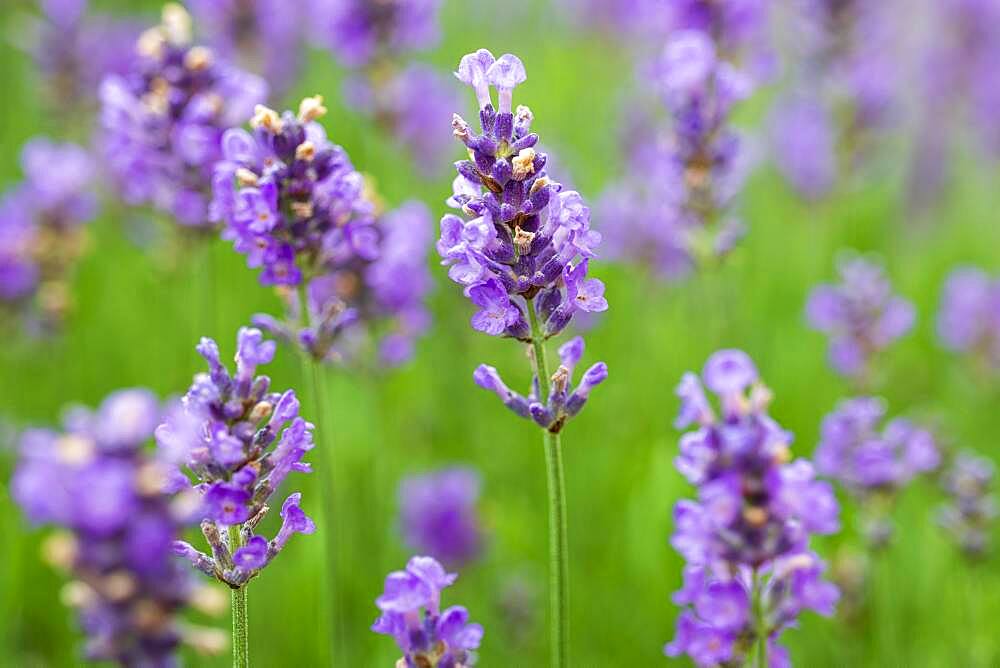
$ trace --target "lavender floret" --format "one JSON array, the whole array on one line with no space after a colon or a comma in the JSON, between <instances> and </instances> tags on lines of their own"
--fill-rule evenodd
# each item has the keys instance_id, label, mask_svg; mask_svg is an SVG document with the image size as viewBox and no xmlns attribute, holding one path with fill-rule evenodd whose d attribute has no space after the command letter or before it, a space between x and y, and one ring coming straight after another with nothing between
<instances>
[{"instance_id":1,"label":"lavender floret","mask_svg":"<svg viewBox=\"0 0 1000 668\"><path fill-rule=\"evenodd\" d=\"M479 500L481 480L476 470L465 468L453 468L404 479L399 486L400 527L408 547L429 555L451 566L458 567L478 557L482 550L483 532L476 507Z\"/></svg>"}]
</instances>

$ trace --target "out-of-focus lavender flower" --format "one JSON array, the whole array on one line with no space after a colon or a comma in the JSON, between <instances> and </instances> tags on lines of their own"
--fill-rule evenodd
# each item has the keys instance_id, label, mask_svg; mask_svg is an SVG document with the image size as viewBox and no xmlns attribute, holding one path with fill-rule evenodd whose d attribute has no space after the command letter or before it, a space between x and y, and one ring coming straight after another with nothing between
<instances>
[{"instance_id":1,"label":"out-of-focus lavender flower","mask_svg":"<svg viewBox=\"0 0 1000 668\"><path fill-rule=\"evenodd\" d=\"M439 39L438 16L441 0L313 0L313 15L315 36L319 42L331 50L345 66L354 68L368 65L379 59L425 49L435 44Z\"/></svg>"},{"instance_id":2,"label":"out-of-focus lavender flower","mask_svg":"<svg viewBox=\"0 0 1000 668\"><path fill-rule=\"evenodd\" d=\"M382 613L371 627L376 633L393 636L404 656L396 663L399 667L460 668L473 665L475 656L471 651L478 648L483 634L482 625L470 623L468 611L463 606L454 606L441 610L440 603L441 592L457 579L457 575L447 573L435 559L425 556L414 556L408 563L405 570L392 572L386 578L383 594L374 601Z\"/></svg>"},{"instance_id":3,"label":"out-of-focus lavender flower","mask_svg":"<svg viewBox=\"0 0 1000 668\"><path fill-rule=\"evenodd\" d=\"M354 108L371 116L380 126L388 131L418 159L422 171L433 170L433 166L441 163L455 150L447 124L460 101L448 77L429 66L419 63L411 63L396 71L388 70L384 76L369 77L358 75L351 78L346 87L346 95Z\"/></svg>"},{"instance_id":4,"label":"out-of-focus lavender flower","mask_svg":"<svg viewBox=\"0 0 1000 668\"><path fill-rule=\"evenodd\" d=\"M820 473L842 483L862 504L865 516L863 529L872 547L882 547L891 539L893 528L888 516L889 506L895 495L916 476L936 469L940 462L940 455L932 433L907 419L897 418L880 427L886 415L886 406L882 400L871 397L860 397L842 401L835 410L824 418L815 457L817 469Z\"/></svg>"},{"instance_id":5,"label":"out-of-focus lavender flower","mask_svg":"<svg viewBox=\"0 0 1000 668\"><path fill-rule=\"evenodd\" d=\"M98 89L102 79L109 74L125 75L134 56L135 40L142 28L133 21L123 20L102 14L88 12L88 0L46 0L41 2L42 16L32 22L23 47L33 58L43 81L46 95L50 98L55 110L61 113L71 110L74 115L96 106Z\"/></svg>"},{"instance_id":6,"label":"out-of-focus lavender flower","mask_svg":"<svg viewBox=\"0 0 1000 668\"><path fill-rule=\"evenodd\" d=\"M429 317L423 301L431 286L424 258L432 234L429 211L420 203L408 202L396 210L381 213L362 175L354 169L345 150L329 141L317 119L327 112L319 96L303 99L297 115L287 110L283 115L259 105L251 122L253 134L237 127L226 132L223 141L225 159L216 165L213 183L213 217L225 223L224 238L233 240L235 249L246 255L250 268L262 268L261 284L300 288L297 294L286 288L287 317L283 320L263 314L254 317L254 324L302 348L317 360L334 360L349 356L368 328L384 333L379 343L381 362L392 365L408 360L414 339L426 329Z\"/></svg>"},{"instance_id":7,"label":"out-of-focus lavender flower","mask_svg":"<svg viewBox=\"0 0 1000 668\"><path fill-rule=\"evenodd\" d=\"M551 180L545 170L546 155L535 151L539 136L529 131L533 116L527 107L512 108L513 89L527 77L520 59L508 53L497 60L485 48L462 58L456 77L474 88L480 105L481 136L456 114L453 121L454 135L468 147L472 159L456 163L458 173L449 204L462 210L467 219L451 214L443 216L437 248L452 280L464 286L467 294L480 310L472 319L473 328L495 336L504 335L524 340L530 336L526 309L536 309L531 318L540 318L547 338L563 330L577 311L603 311L607 308L602 281L586 278L589 259L593 257L601 236L590 228L590 210L576 191L561 192L561 185ZM500 108L494 109L490 96L490 86L497 87Z\"/></svg>"},{"instance_id":8,"label":"out-of-focus lavender flower","mask_svg":"<svg viewBox=\"0 0 1000 668\"><path fill-rule=\"evenodd\" d=\"M113 661L124 666L170 666L184 635L176 617L193 598L194 590L184 568L171 552L171 545L190 518L182 499L164 494L162 483L168 463L152 457L142 448L151 436L161 413L156 399L148 390L130 389L110 394L95 412L78 406L66 412L64 430L30 429L21 434L21 459L12 481L13 496L32 523L54 525L64 530L47 540L44 553L53 564L70 573L73 579L64 590L63 598L76 609L87 638L85 653L87 660Z\"/></svg>"},{"instance_id":9,"label":"out-of-focus lavender flower","mask_svg":"<svg viewBox=\"0 0 1000 668\"><path fill-rule=\"evenodd\" d=\"M404 479L399 486L400 527L408 547L431 556L451 566L458 567L477 557L482 550L483 536L476 507L480 493L480 477L474 469L454 468Z\"/></svg>"},{"instance_id":10,"label":"out-of-focus lavender flower","mask_svg":"<svg viewBox=\"0 0 1000 668\"><path fill-rule=\"evenodd\" d=\"M300 71L304 54L304 36L308 15L298 3L291 3L280 0L188 0L187 4L201 29L207 44L227 59L263 76L268 83L272 94L279 97L293 85Z\"/></svg>"},{"instance_id":11,"label":"out-of-focus lavender flower","mask_svg":"<svg viewBox=\"0 0 1000 668\"><path fill-rule=\"evenodd\" d=\"M874 356L910 330L915 322L915 310L910 302L893 294L891 286L882 266L871 259L851 254L843 255L838 263L840 284L821 284L811 292L806 307L807 320L813 328L830 336L829 359L834 369L843 375L865 381L872 371L871 365Z\"/></svg>"},{"instance_id":12,"label":"out-of-focus lavender flower","mask_svg":"<svg viewBox=\"0 0 1000 668\"><path fill-rule=\"evenodd\" d=\"M947 348L954 351L970 353L992 367L1000 367L1000 281L992 278L981 270L973 267L960 267L951 272L944 285L937 324L938 335Z\"/></svg>"},{"instance_id":13,"label":"out-of-focus lavender flower","mask_svg":"<svg viewBox=\"0 0 1000 668\"><path fill-rule=\"evenodd\" d=\"M803 197L813 200L821 198L833 187L837 177L836 143L832 121L825 106L817 99L806 96L785 99L777 105L772 115L770 123L771 142L777 161L777 166L782 174Z\"/></svg>"},{"instance_id":14,"label":"out-of-focus lavender flower","mask_svg":"<svg viewBox=\"0 0 1000 668\"><path fill-rule=\"evenodd\" d=\"M995 478L995 466L991 460L968 452L961 452L955 456L942 478L942 484L949 497L948 502L940 508L938 518L939 522L952 536L969 558L983 557L990 547L989 537L998 514L997 498L994 492Z\"/></svg>"},{"instance_id":15,"label":"out-of-focus lavender flower","mask_svg":"<svg viewBox=\"0 0 1000 668\"><path fill-rule=\"evenodd\" d=\"M283 502L280 513L282 524L276 536L270 540L254 533L256 526L269 510L267 503L290 472L311 472L311 466L302 459L313 448L312 425L299 415L299 402L293 390L272 393L268 376L255 376L257 367L272 360L276 344L264 341L261 331L242 327L237 336L236 371L232 376L221 362L216 342L204 337L196 348L208 364L209 373L198 374L184 398L167 413L164 423L155 429L158 447L173 460L182 461L194 479L194 484L176 467L167 482L171 491L194 489L202 495L201 530L211 548L211 557L183 541L175 541L173 551L189 560L196 569L235 588L243 586L273 560L295 533L314 534L316 526L300 507L301 493L291 493Z\"/></svg>"},{"instance_id":16,"label":"out-of-focus lavender flower","mask_svg":"<svg viewBox=\"0 0 1000 668\"><path fill-rule=\"evenodd\" d=\"M25 180L0 198L0 305L23 311L45 329L59 321L69 305L67 281L73 265L85 247L84 225L96 215L97 201L90 191L94 178L95 164L84 149L74 144L58 144L44 138L35 138L26 143L22 150L21 159Z\"/></svg>"},{"instance_id":17,"label":"out-of-focus lavender flower","mask_svg":"<svg viewBox=\"0 0 1000 668\"><path fill-rule=\"evenodd\" d=\"M102 149L109 168L123 197L131 204L148 204L172 216L181 226L206 228L211 225L208 206L213 165L223 157L221 141L225 130L249 117L254 105L264 100L268 90L262 79L219 61L210 49L191 45L191 19L180 5L170 3L164 7L162 24L143 33L138 42L137 53L127 74L108 76L101 85Z\"/></svg>"},{"instance_id":18,"label":"out-of-focus lavender flower","mask_svg":"<svg viewBox=\"0 0 1000 668\"><path fill-rule=\"evenodd\" d=\"M721 350L710 357L702 374L706 387L719 397L719 414L712 408L697 374L687 372L676 390L682 405L675 425L681 430L693 424L699 428L682 436L676 467L698 490L698 501L682 500L674 508L675 532L670 542L686 559L683 587L674 596L674 603L687 607L678 620L676 638L663 649L668 656L688 655L700 666L741 664L757 644L766 641L773 665L787 665L787 652L776 643L782 630L795 625L798 615L807 608L830 616L839 596L837 588L822 579L825 564L807 548L810 534L829 534L839 530L838 505L830 484L816 479L811 463L802 459L790 461L790 436L766 412L772 395L760 382L752 360L740 350ZM759 596L760 608L756 613L751 602Z\"/></svg>"}]
</instances>

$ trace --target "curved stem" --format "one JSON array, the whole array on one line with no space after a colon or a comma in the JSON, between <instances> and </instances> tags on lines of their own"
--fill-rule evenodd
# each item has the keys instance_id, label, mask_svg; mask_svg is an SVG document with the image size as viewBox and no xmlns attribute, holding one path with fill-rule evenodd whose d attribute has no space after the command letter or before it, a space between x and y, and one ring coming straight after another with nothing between
<instances>
[{"instance_id":1,"label":"curved stem","mask_svg":"<svg viewBox=\"0 0 1000 668\"><path fill-rule=\"evenodd\" d=\"M549 529L550 628L551 668L565 668L568 664L569 647L568 588L569 584L568 547L565 484L560 435L544 429L543 434L547 474ZM531 329L535 368L539 383L540 400L544 402L547 398L547 384L550 377L543 337L533 303L528 300L527 307Z\"/></svg>"},{"instance_id":2,"label":"curved stem","mask_svg":"<svg viewBox=\"0 0 1000 668\"><path fill-rule=\"evenodd\" d=\"M233 668L249 668L249 649L247 585L231 590L232 634ZM243 545L239 525L231 525L228 532L230 552L232 554Z\"/></svg>"}]
</instances>

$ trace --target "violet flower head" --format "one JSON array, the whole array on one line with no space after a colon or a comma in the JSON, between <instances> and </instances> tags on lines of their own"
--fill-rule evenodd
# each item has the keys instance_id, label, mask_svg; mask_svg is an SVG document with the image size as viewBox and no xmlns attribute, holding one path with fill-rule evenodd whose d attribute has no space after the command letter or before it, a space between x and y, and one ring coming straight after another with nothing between
<instances>
[{"instance_id":1,"label":"violet flower head","mask_svg":"<svg viewBox=\"0 0 1000 668\"><path fill-rule=\"evenodd\" d=\"M347 67L354 68L370 65L376 59L427 49L439 40L438 16L442 0L313 0L313 19L315 23L315 36L319 42L331 50L339 61Z\"/></svg>"},{"instance_id":2,"label":"violet flower head","mask_svg":"<svg viewBox=\"0 0 1000 668\"><path fill-rule=\"evenodd\" d=\"M260 78L223 63L207 47L191 45L191 16L179 5L171 3L164 6L162 24L143 33L138 42L137 53L128 74L108 76L100 88L103 151L109 168L123 197L131 204L149 205L172 216L183 227L210 228L209 199L213 165L223 157L222 142L223 131L248 117L255 105L265 99L268 87Z\"/></svg>"},{"instance_id":3,"label":"violet flower head","mask_svg":"<svg viewBox=\"0 0 1000 668\"><path fill-rule=\"evenodd\" d=\"M204 337L196 349L208 364L209 374L198 374L184 398L167 413L165 420L155 431L160 450L183 462L193 481L176 468L168 480L171 490L194 489L201 494L201 530L211 548L211 556L180 540L174 544L174 551L189 560L194 567L236 589L244 585L274 559L294 533L310 534L316 531L315 523L300 509L301 493L291 493L281 506L282 525L275 538L268 540L255 534L255 527L269 510L268 502L290 472L311 472L311 466L302 460L313 447L312 425L299 415L299 402L293 389L280 393L271 391L269 377L256 375L256 368L273 360L275 342L265 341L259 329L241 328L237 337L236 372L232 375L221 362L216 342ZM238 538L225 541L226 529L232 526L238 527Z\"/></svg>"},{"instance_id":4,"label":"violet flower head","mask_svg":"<svg viewBox=\"0 0 1000 668\"><path fill-rule=\"evenodd\" d=\"M593 257L601 236L590 228L590 210L578 192L562 190L545 172L546 155L535 151L539 136L529 131L533 116L527 107L512 108L513 89L527 77L519 58L508 53L496 60L486 49L464 56L455 75L474 89L479 103L482 134L477 135L458 114L453 119L454 135L468 147L471 159L456 163L458 173L449 204L462 210L466 218L447 213L441 220L441 235L436 247L445 265L449 266L449 277L462 286L479 310L472 320L473 328L491 335L503 335L527 341L529 337L528 317L538 317L548 338L564 330L576 312L600 312L607 309L602 281L586 277L589 259ZM496 87L499 107L494 109L489 88Z\"/></svg>"},{"instance_id":5,"label":"violet flower head","mask_svg":"<svg viewBox=\"0 0 1000 668\"><path fill-rule=\"evenodd\" d=\"M393 636L404 656L397 662L397 666L409 668L466 668L474 663L475 656L471 651L478 648L483 635L482 625L470 623L468 611L463 606L454 606L441 610L440 593L457 579L457 575L448 573L433 557L415 556L408 563L405 570L392 572L386 577L384 591L375 601L382 613L371 627L374 632Z\"/></svg>"},{"instance_id":6,"label":"violet flower head","mask_svg":"<svg viewBox=\"0 0 1000 668\"><path fill-rule=\"evenodd\" d=\"M483 534L476 506L479 500L481 482L477 471L467 468L452 468L404 479L399 486L400 527L407 546L431 556L451 566L458 567L478 557L482 549Z\"/></svg>"},{"instance_id":7,"label":"violet flower head","mask_svg":"<svg viewBox=\"0 0 1000 668\"><path fill-rule=\"evenodd\" d=\"M808 96L801 95L779 101L770 119L770 131L772 148L779 171L801 196L810 200L818 200L830 192L837 178L836 143L832 121L826 108L820 101Z\"/></svg>"},{"instance_id":8,"label":"violet flower head","mask_svg":"<svg viewBox=\"0 0 1000 668\"><path fill-rule=\"evenodd\" d=\"M44 138L35 138L25 144L20 155L25 180L0 198L0 306L23 312L46 329L60 321L69 304L67 281L73 264L85 248L86 235L83 226L96 216L97 202L91 191L96 164L83 148L74 144L58 144Z\"/></svg>"},{"instance_id":9,"label":"violet flower head","mask_svg":"<svg viewBox=\"0 0 1000 668\"><path fill-rule=\"evenodd\" d=\"M1000 368L1000 281L991 277L981 270L973 267L962 267L952 271L946 280L943 290L937 324L938 335L945 347L953 351L966 353L992 368Z\"/></svg>"},{"instance_id":10,"label":"violet flower head","mask_svg":"<svg viewBox=\"0 0 1000 668\"><path fill-rule=\"evenodd\" d=\"M209 45L226 59L261 75L267 82L273 95L280 97L296 82L304 57L304 35L308 17L299 3L291 3L280 0L188 0L187 4Z\"/></svg>"},{"instance_id":11,"label":"violet flower head","mask_svg":"<svg viewBox=\"0 0 1000 668\"><path fill-rule=\"evenodd\" d=\"M783 629L794 626L800 612L807 609L831 615L839 594L834 586L822 580L823 562L807 548L810 534L830 534L839 530L838 505L830 483L816 479L812 464L805 459L791 460L789 445L792 437L766 413L772 395L761 383L755 365L745 352L723 349L710 356L701 378L688 372L676 390L682 404L676 426L681 429L694 425L698 428L683 435L675 467L698 489L698 500L679 500L674 509L675 531L670 542L686 560L683 588L673 596L677 605L688 606L679 618L676 638L663 649L668 656L688 655L700 666L742 662L758 639L758 630L764 627L772 655L785 652L775 643ZM754 586L760 587L762 619L754 619L751 604ZM718 413L707 397L701 381L718 399Z\"/></svg>"},{"instance_id":12,"label":"violet flower head","mask_svg":"<svg viewBox=\"0 0 1000 668\"><path fill-rule=\"evenodd\" d=\"M968 452L961 452L956 455L942 476L942 485L949 498L939 511L938 521L960 547L967 558L976 559L985 556L990 548L990 535L999 512L995 490L995 465L991 460Z\"/></svg>"},{"instance_id":13,"label":"violet flower head","mask_svg":"<svg viewBox=\"0 0 1000 668\"><path fill-rule=\"evenodd\" d=\"M329 141L317 120L326 113L321 96L303 99L297 114L287 111L281 114L259 105L251 122L253 134L237 127L226 132L223 139L224 160L216 165L213 183L213 216L225 223L224 238L233 240L235 249L246 255L249 268L261 268L261 284L300 288L297 295L286 289L287 316L283 321L268 315L255 316L254 324L302 348L315 359L331 361L351 356L352 340L363 339L364 327L379 323L386 334L379 343L381 360L392 366L408 359L414 338L426 329L429 316L422 303L431 286L423 255L431 236L429 211L412 201L386 214L375 204L376 198L343 149Z\"/></svg>"},{"instance_id":14,"label":"violet flower head","mask_svg":"<svg viewBox=\"0 0 1000 668\"><path fill-rule=\"evenodd\" d=\"M834 369L843 375L863 380L871 373L873 357L910 330L915 322L915 310L910 302L893 294L892 287L881 265L865 257L845 254L838 263L840 283L835 285L823 284L813 290L805 307L809 326L830 336L829 359Z\"/></svg>"},{"instance_id":15,"label":"violet flower head","mask_svg":"<svg viewBox=\"0 0 1000 668\"><path fill-rule=\"evenodd\" d=\"M172 554L171 546L189 520L184 505L161 489L166 466L142 447L150 440L161 411L155 397L146 389L125 389L109 395L95 412L77 406L66 413L64 430L28 429L20 438L21 457L12 481L12 495L32 523L54 525L62 530L48 539L44 551L49 560L73 578L64 591L64 600L77 609L79 621L86 635L85 656L90 661L114 661L121 665L173 666L176 652L184 637L177 617L194 593L185 568Z\"/></svg>"}]
</instances>

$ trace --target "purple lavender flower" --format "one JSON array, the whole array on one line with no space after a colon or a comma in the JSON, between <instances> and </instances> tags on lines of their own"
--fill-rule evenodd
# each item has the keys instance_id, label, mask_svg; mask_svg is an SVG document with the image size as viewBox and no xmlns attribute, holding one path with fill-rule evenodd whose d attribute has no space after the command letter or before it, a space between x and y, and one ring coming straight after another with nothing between
<instances>
[{"instance_id":1,"label":"purple lavender flower","mask_svg":"<svg viewBox=\"0 0 1000 668\"><path fill-rule=\"evenodd\" d=\"M127 76L108 76L101 85L103 148L106 161L124 198L131 204L149 204L175 218L180 225L187 227L207 227L211 225L208 206L213 165L223 157L221 141L225 130L248 117L255 104L264 100L268 89L261 79L219 61L210 49L191 45L191 19L180 5L169 3L164 8L162 24L143 33L138 42L138 53Z\"/></svg>"},{"instance_id":2,"label":"purple lavender flower","mask_svg":"<svg viewBox=\"0 0 1000 668\"><path fill-rule=\"evenodd\" d=\"M475 656L470 652L479 647L483 634L482 625L469 622L469 613L462 605L440 610L440 593L457 579L457 575L447 573L435 559L425 556L415 556L407 563L406 570L392 572L386 578L383 594L375 600L381 614L371 628L377 633L393 636L404 655L396 665L409 667L424 666L431 668L461 668L472 665Z\"/></svg>"},{"instance_id":3,"label":"purple lavender flower","mask_svg":"<svg viewBox=\"0 0 1000 668\"><path fill-rule=\"evenodd\" d=\"M457 567L476 558L481 552L483 540L482 531L476 507L480 493L480 477L475 470L467 468L453 468L404 479L399 486L400 525L406 544L411 548L430 555L447 564Z\"/></svg>"},{"instance_id":4,"label":"purple lavender flower","mask_svg":"<svg viewBox=\"0 0 1000 668\"><path fill-rule=\"evenodd\" d=\"M771 119L771 141L778 168L789 183L804 197L811 200L820 199L832 189L837 177L836 147L832 122L824 105L817 100L807 96L801 96L783 100L776 106Z\"/></svg>"},{"instance_id":5,"label":"purple lavender flower","mask_svg":"<svg viewBox=\"0 0 1000 668\"><path fill-rule=\"evenodd\" d=\"M890 500L916 476L936 469L940 462L940 456L933 435L906 419L897 418L887 422L880 432L879 428L886 415L886 403L874 397L860 397L843 401L823 420L820 441L815 454L817 470L823 475L839 481L863 504L866 514L864 530L870 543L877 548L891 540L892 528L885 502Z\"/></svg>"},{"instance_id":6,"label":"purple lavender flower","mask_svg":"<svg viewBox=\"0 0 1000 668\"><path fill-rule=\"evenodd\" d=\"M44 327L52 326L59 321L69 305L67 282L72 265L84 250L86 237L83 226L96 215L97 202L90 190L93 183L95 165L86 150L74 144L58 144L44 138L35 138L26 143L22 149L21 160L25 180L0 198L0 305L21 311Z\"/></svg>"},{"instance_id":7,"label":"purple lavender flower","mask_svg":"<svg viewBox=\"0 0 1000 668\"><path fill-rule=\"evenodd\" d=\"M1000 281L993 279L980 269L968 267L954 269L948 276L943 290L937 325L938 334L945 347L954 351L969 353L992 367L1000 367Z\"/></svg>"},{"instance_id":8,"label":"purple lavender flower","mask_svg":"<svg viewBox=\"0 0 1000 668\"><path fill-rule=\"evenodd\" d=\"M46 0L40 3L43 14L32 26L30 41L26 39L25 50L31 54L44 83L44 90L55 111L63 113L71 109L75 115L83 108L90 109L97 104L96 93L103 78L111 74L124 75L128 70L134 51L135 40L142 29L132 20L123 20L102 14L88 12L88 0Z\"/></svg>"},{"instance_id":9,"label":"purple lavender flower","mask_svg":"<svg viewBox=\"0 0 1000 668\"><path fill-rule=\"evenodd\" d=\"M279 97L293 85L301 69L304 52L304 35L307 16L298 3L290 3L279 0L190 0L187 4L210 46L225 58L261 75L267 81L272 94Z\"/></svg>"},{"instance_id":10,"label":"purple lavender flower","mask_svg":"<svg viewBox=\"0 0 1000 668\"><path fill-rule=\"evenodd\" d=\"M838 506L830 484L815 478L813 468L807 460L790 461L790 435L766 414L771 394L760 382L753 361L740 350L721 350L709 358L702 375L706 387L719 397L719 415L714 411L696 374L686 373L676 391L682 403L676 426L681 429L696 423L698 429L683 435L676 467L698 490L698 501L682 500L674 508L675 532L670 542L686 559L683 588L674 595L674 602L687 607L679 619L676 638L663 649L669 657L687 653L699 666L742 663L757 643L766 643L772 660L785 655L776 643L782 630L795 625L799 613L807 608L830 616L838 597L837 588L821 579L825 565L808 548L809 534L827 534L839 531ZM755 614L750 603L756 595L761 601L759 614Z\"/></svg>"},{"instance_id":11,"label":"purple lavender flower","mask_svg":"<svg viewBox=\"0 0 1000 668\"><path fill-rule=\"evenodd\" d=\"M282 525L275 538L269 541L253 532L269 509L267 502L290 473L312 471L302 458L313 447L312 424L299 417L299 402L293 389L281 393L271 392L269 377L255 375L257 366L271 362L276 348L274 342L264 341L260 330L242 328L237 335L236 373L231 375L221 362L215 341L203 337L197 349L209 366L209 374L198 374L183 400L170 411L155 433L160 450L183 462L194 479L193 485L180 470L174 470L169 480L171 490L196 489L201 495L201 529L213 553L210 557L184 541L174 542L174 551L189 560L194 567L238 590L280 553L293 533L314 534L315 524L300 508L300 493L289 494L281 508ZM229 527L229 541L223 534Z\"/></svg>"},{"instance_id":12,"label":"purple lavender flower","mask_svg":"<svg viewBox=\"0 0 1000 668\"><path fill-rule=\"evenodd\" d=\"M173 499L161 489L168 462L153 458L143 448L159 419L160 409L154 396L145 389L129 389L110 394L95 412L77 406L66 413L64 432L34 428L24 432L20 441L21 459L12 481L12 495L32 523L56 525L63 530L48 539L44 552L51 562L73 576L63 595L76 610L87 637L84 653L89 661L114 661L124 666L174 666L176 650L185 637L176 616L192 601L194 592L184 567L173 557L171 546L189 520L181 499Z\"/></svg>"},{"instance_id":13,"label":"purple lavender flower","mask_svg":"<svg viewBox=\"0 0 1000 668\"><path fill-rule=\"evenodd\" d=\"M347 67L360 67L380 58L428 48L439 40L438 14L441 0L313 0L313 8L316 38L333 52L339 61Z\"/></svg>"},{"instance_id":14,"label":"purple lavender flower","mask_svg":"<svg viewBox=\"0 0 1000 668\"><path fill-rule=\"evenodd\" d=\"M989 549L989 536L998 513L997 500L994 490L995 466L991 460L968 452L963 452L956 455L943 475L942 484L950 500L939 509L938 521L957 542L966 556L970 558L981 558Z\"/></svg>"},{"instance_id":15,"label":"purple lavender flower","mask_svg":"<svg viewBox=\"0 0 1000 668\"><path fill-rule=\"evenodd\" d=\"M835 285L823 284L813 289L806 306L806 314L810 325L815 329L828 334L830 338L829 357L831 365L840 373L863 381L870 374L873 357L911 329L915 319L915 312L911 303L895 295L882 267L874 261L861 256L849 254L842 257L838 263L841 284Z\"/></svg>"},{"instance_id":16,"label":"purple lavender flower","mask_svg":"<svg viewBox=\"0 0 1000 668\"><path fill-rule=\"evenodd\" d=\"M432 284L423 258L431 236L429 212L420 203L408 202L398 209L384 214L375 204L375 197L342 148L330 142L316 120L327 112L319 95L302 101L297 115L289 111L279 116L275 111L259 105L251 122L253 135L238 127L227 131L223 139L224 160L216 165L213 183L213 217L225 222L224 238L233 240L235 249L246 255L249 268L261 268L261 284L299 287L298 295L285 290L288 315L283 321L268 315L255 315L254 324L302 348L319 361L350 357L366 326L383 330L379 354L385 364L398 364L410 357L413 340L426 329L429 317L423 302Z\"/></svg>"}]
</instances>

